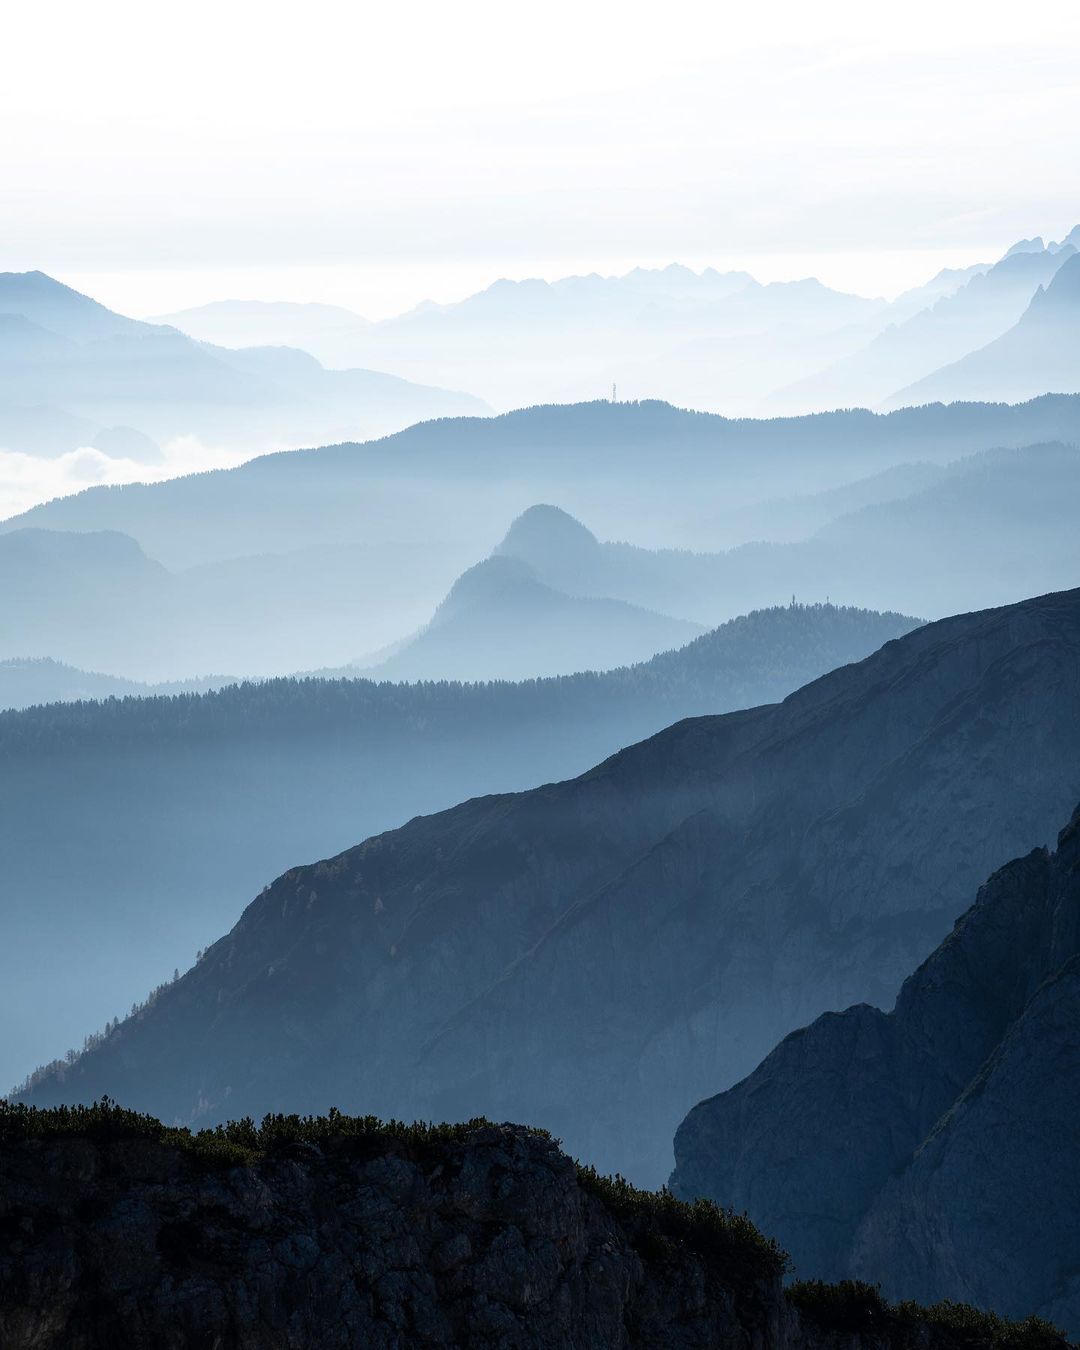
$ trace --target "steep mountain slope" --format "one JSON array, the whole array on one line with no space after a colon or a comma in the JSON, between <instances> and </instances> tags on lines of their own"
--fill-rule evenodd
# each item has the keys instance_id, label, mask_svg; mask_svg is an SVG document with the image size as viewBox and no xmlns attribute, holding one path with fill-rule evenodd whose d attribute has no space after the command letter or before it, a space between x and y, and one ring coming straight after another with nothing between
<instances>
[{"instance_id":1,"label":"steep mountain slope","mask_svg":"<svg viewBox=\"0 0 1080 1350\"><path fill-rule=\"evenodd\" d=\"M542 583L526 562L512 556L496 555L472 567L456 582L428 625L385 660L364 672L378 679L406 680L429 679L525 679L629 665L669 648L679 647L701 632L701 626L610 598L575 598Z\"/></svg>"},{"instance_id":2,"label":"steep mountain slope","mask_svg":"<svg viewBox=\"0 0 1080 1350\"><path fill-rule=\"evenodd\" d=\"M828 1276L855 1274L910 1297L971 1300L1004 1313L1034 1309L1080 1334L1080 1238L1074 1221L1080 1202L1076 1163L1080 1134L1075 1108L1080 1095L1080 808L1050 854L1041 848L992 875L947 939L905 983L890 1014L865 1005L827 1016L787 1038L743 1083L693 1109L676 1134L676 1193L713 1196L771 1225L791 1248L800 1271Z\"/></svg>"},{"instance_id":3,"label":"steep mountain slope","mask_svg":"<svg viewBox=\"0 0 1080 1350\"><path fill-rule=\"evenodd\" d=\"M1049 835L1066 802L1080 797L1080 591L932 624L766 708L680 723L579 778L514 796L480 798L371 840L322 864L289 870L250 905L233 931L151 1005L65 1069L41 1077L30 1096L43 1103L110 1095L179 1119L337 1103L402 1116L442 1117L475 1111L547 1124L580 1155L646 1180L667 1175L673 1129L690 1102L745 1073L780 1035L837 1001L890 998L904 972L938 942L979 875Z\"/></svg>"},{"instance_id":4,"label":"steep mountain slope","mask_svg":"<svg viewBox=\"0 0 1080 1350\"><path fill-rule=\"evenodd\" d=\"M994 400L1018 402L1050 391L1068 393L1080 391L1080 363L1076 355L1080 334L1080 254L1073 253L1044 288L1040 286L1018 323L990 344L902 389L888 401L892 407L941 400Z\"/></svg>"},{"instance_id":5,"label":"steep mountain slope","mask_svg":"<svg viewBox=\"0 0 1080 1350\"><path fill-rule=\"evenodd\" d=\"M866 347L816 375L781 390L767 401L769 407L783 412L854 406L877 406L900 389L997 338L1016 323L1036 293L1077 250L1070 242L1050 249L1010 253L986 272L975 276L952 295L877 335Z\"/></svg>"},{"instance_id":6,"label":"steep mountain slope","mask_svg":"<svg viewBox=\"0 0 1080 1350\"><path fill-rule=\"evenodd\" d=\"M1080 396L1046 398L1015 407L966 405L905 410L882 416L857 411L790 420L738 421L681 411L660 403L607 403L535 408L493 419L457 419L426 423L378 442L263 457L233 470L191 476L160 484L97 488L38 507L0 525L0 533L28 524L57 529L115 529L129 534L167 567L178 568L242 556L332 545L431 542L467 545L473 558L495 547L510 520L536 502L556 502L605 537L713 550L724 545L711 520L694 532L704 504L730 509L774 495L779 480L788 492L817 492L913 460L940 464L992 446L1011 447L1080 439Z\"/></svg>"},{"instance_id":7,"label":"steep mountain slope","mask_svg":"<svg viewBox=\"0 0 1080 1350\"><path fill-rule=\"evenodd\" d=\"M173 328L140 322L118 315L41 273L0 274L0 405L15 428L41 441L46 430L58 433L57 413L87 420L96 432L119 425L133 428L159 443L192 434L212 444L231 444L250 453L311 440L378 435L426 417L482 412L485 405L469 396L419 385L368 370L327 371L307 353L281 348L258 348L235 352L197 342ZM54 452L74 449L81 440L53 445Z\"/></svg>"}]
</instances>

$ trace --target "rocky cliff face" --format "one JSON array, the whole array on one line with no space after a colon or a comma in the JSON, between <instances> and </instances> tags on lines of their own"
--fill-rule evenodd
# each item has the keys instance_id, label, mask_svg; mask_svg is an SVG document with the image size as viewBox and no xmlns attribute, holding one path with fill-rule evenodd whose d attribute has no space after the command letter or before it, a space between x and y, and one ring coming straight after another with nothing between
<instances>
[{"instance_id":1,"label":"rocky cliff face","mask_svg":"<svg viewBox=\"0 0 1080 1350\"><path fill-rule=\"evenodd\" d=\"M79 1118L0 1113L0 1344L11 1350L371 1350L461 1347L489 1350L713 1350L717 1347L775 1350L969 1350L1009 1345L1020 1350L1065 1350L1063 1341L1045 1326L1006 1328L976 1316L961 1336L955 1313L893 1312L837 1289L787 1301L781 1289L782 1254L744 1222L703 1206L692 1209L584 1174L546 1137L513 1126L472 1125L403 1130L349 1119L242 1125L208 1140L166 1131L156 1122L100 1107Z\"/></svg>"},{"instance_id":2,"label":"rocky cliff face","mask_svg":"<svg viewBox=\"0 0 1080 1350\"><path fill-rule=\"evenodd\" d=\"M929 625L767 708L680 723L577 779L521 794L478 799L376 838L327 862L287 872L262 894L196 968L82 1058L36 1083L29 1097L42 1104L109 1095L172 1120L218 1120L240 1113L341 1107L406 1118L507 1117L548 1126L578 1155L652 1185L668 1174L674 1128L692 1103L749 1071L781 1036L831 1006L892 1000L903 976L939 942L982 878L1015 854L1049 839L1080 792L1080 591Z\"/></svg>"},{"instance_id":3,"label":"rocky cliff face","mask_svg":"<svg viewBox=\"0 0 1080 1350\"><path fill-rule=\"evenodd\" d=\"M746 1081L692 1110L677 1134L674 1190L685 1197L705 1195L745 1210L789 1246L799 1271L834 1278L852 1274L879 1283L889 1293L925 1299L960 1298L1007 1313L1036 1310L1080 1334L1080 1178L1080 808L1051 853L1039 849L994 874L946 940L904 985L892 1014L864 1006L826 1016L784 1041Z\"/></svg>"}]
</instances>

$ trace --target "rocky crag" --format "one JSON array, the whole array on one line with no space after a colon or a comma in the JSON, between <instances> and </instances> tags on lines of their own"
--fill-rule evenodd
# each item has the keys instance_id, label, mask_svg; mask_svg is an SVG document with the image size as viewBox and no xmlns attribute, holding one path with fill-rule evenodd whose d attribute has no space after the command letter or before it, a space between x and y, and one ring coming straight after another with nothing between
<instances>
[{"instance_id":1,"label":"rocky crag","mask_svg":"<svg viewBox=\"0 0 1080 1350\"><path fill-rule=\"evenodd\" d=\"M578 1167L543 1133L483 1122L441 1127L384 1126L369 1118L267 1119L258 1130L248 1121L194 1137L109 1105L78 1111L0 1110L0 1344L9 1350L413 1350L419 1346L495 1350L715 1350L716 1346L775 1350L1066 1350L1062 1336L1035 1320L1012 1326L966 1309L888 1308L867 1289L804 1287L786 1297L780 1285L785 1255L746 1221L703 1203L690 1208L666 1195L642 1193Z\"/></svg>"},{"instance_id":2,"label":"rocky crag","mask_svg":"<svg viewBox=\"0 0 1080 1350\"><path fill-rule=\"evenodd\" d=\"M886 1293L924 1299L961 1298L1009 1314L1034 1310L1080 1335L1080 969L1080 807L1059 837L1055 854L1040 848L994 873L945 941L904 984L891 1014L865 1005L825 1016L783 1041L746 1080L692 1110L677 1134L673 1191L685 1197L706 1196L746 1211L789 1247L799 1271L831 1278L854 1276L879 1283Z\"/></svg>"}]
</instances>

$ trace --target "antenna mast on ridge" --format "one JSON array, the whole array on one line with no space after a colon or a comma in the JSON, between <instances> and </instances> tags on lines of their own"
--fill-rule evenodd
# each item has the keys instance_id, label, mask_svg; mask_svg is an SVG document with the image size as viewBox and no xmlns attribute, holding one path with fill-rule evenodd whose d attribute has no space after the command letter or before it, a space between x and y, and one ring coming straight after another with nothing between
<instances>
[{"instance_id":1,"label":"antenna mast on ridge","mask_svg":"<svg viewBox=\"0 0 1080 1350\"><path fill-rule=\"evenodd\" d=\"M612 390L611 403L617 403L617 390L616 385L613 381Z\"/></svg>"}]
</instances>

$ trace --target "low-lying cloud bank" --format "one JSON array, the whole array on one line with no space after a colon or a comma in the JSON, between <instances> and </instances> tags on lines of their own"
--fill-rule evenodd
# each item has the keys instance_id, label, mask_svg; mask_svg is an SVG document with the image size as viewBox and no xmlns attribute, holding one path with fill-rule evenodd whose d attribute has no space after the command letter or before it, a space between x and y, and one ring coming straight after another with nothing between
<instances>
[{"instance_id":1,"label":"low-lying cloud bank","mask_svg":"<svg viewBox=\"0 0 1080 1350\"><path fill-rule=\"evenodd\" d=\"M75 493L93 485L159 481L205 470L233 467L252 457L250 453L205 445L193 436L183 436L163 445L161 461L153 464L108 455L93 447L80 447L55 458L45 459L17 450L0 447L0 519L6 519L42 502Z\"/></svg>"}]
</instances>

